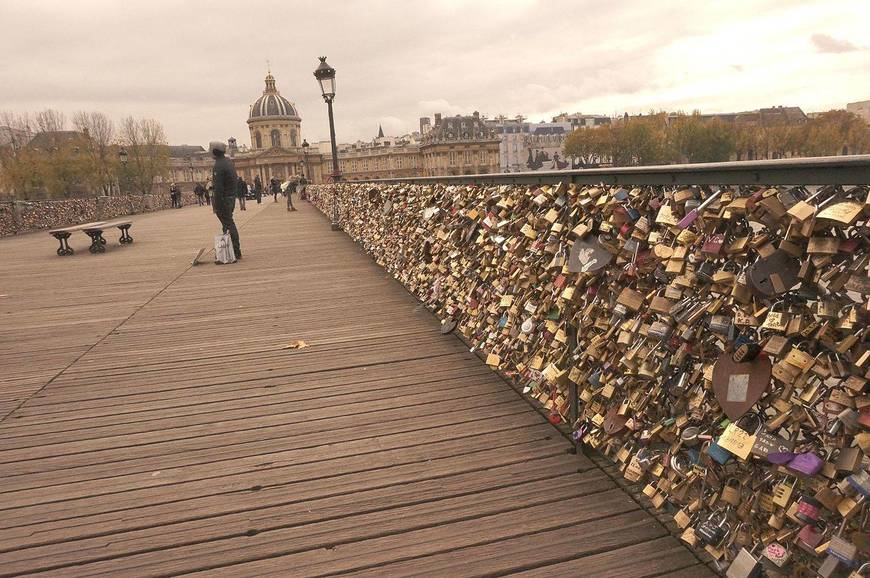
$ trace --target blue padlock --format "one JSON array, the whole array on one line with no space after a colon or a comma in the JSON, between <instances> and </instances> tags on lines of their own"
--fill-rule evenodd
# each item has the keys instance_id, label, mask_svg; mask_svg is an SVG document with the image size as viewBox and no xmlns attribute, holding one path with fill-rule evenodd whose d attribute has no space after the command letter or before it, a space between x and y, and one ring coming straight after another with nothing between
<instances>
[{"instance_id":1,"label":"blue padlock","mask_svg":"<svg viewBox=\"0 0 870 578\"><path fill-rule=\"evenodd\" d=\"M722 465L726 464L734 456L727 450L718 445L717 441L712 441L707 448L708 455L716 462Z\"/></svg>"}]
</instances>

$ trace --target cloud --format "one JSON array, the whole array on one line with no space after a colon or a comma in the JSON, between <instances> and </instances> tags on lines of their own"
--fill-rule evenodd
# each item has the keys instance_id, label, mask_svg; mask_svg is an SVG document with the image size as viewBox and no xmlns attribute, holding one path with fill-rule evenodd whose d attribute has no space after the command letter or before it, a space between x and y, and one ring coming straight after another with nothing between
<instances>
[{"instance_id":1,"label":"cloud","mask_svg":"<svg viewBox=\"0 0 870 578\"><path fill-rule=\"evenodd\" d=\"M117 119L130 114L161 120L171 143L197 144L231 136L248 143L247 117L249 106L263 92L267 58L282 95L296 104L301 116L303 136L311 143L328 138L327 111L312 73L321 54L338 70L334 128L341 143L372 139L380 123L391 137L417 129L420 116L479 113L492 117L501 114L545 120L558 113L618 114L662 109L743 110L778 104L794 104L810 112L870 96L869 51L819 54L852 46L823 35L820 46L817 31L836 31L838 38L861 38L870 15L870 2L843 0L737 0L688 3L683 0L622 0L608 3L580 0L555 5L545 0L339 0L315 2L304 0L211 0L207 14L198 3L162 0L134 3L101 0L0 2L0 19L5 25L0 41L1 110L32 111L51 106L71 115L77 110L100 110ZM33 43L33 29L45 40Z\"/></svg>"},{"instance_id":2,"label":"cloud","mask_svg":"<svg viewBox=\"0 0 870 578\"><path fill-rule=\"evenodd\" d=\"M828 35L824 34L813 34L811 39L817 51L821 53L839 53L850 52L860 50L860 48L850 42L843 40L839 40Z\"/></svg>"}]
</instances>

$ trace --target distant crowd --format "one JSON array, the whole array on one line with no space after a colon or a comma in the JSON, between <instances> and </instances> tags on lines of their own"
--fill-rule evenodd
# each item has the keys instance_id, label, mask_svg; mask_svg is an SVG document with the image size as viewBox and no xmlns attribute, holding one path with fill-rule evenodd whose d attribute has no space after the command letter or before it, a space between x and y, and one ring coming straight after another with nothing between
<instances>
[{"instance_id":1,"label":"distant crowd","mask_svg":"<svg viewBox=\"0 0 870 578\"><path fill-rule=\"evenodd\" d=\"M292 194L298 192L301 200L307 199L307 188L308 182L304 176L299 178L288 178L282 181L276 177L269 180L268 189L264 188L263 184L259 176L255 176L253 183L248 183L240 176L236 182L236 196L241 210L246 210L246 200L255 200L258 204L262 202L263 195L272 194L274 202L278 202L278 196L282 195L287 198L288 210L295 211L292 201ZM211 205L214 188L211 178L203 182L196 182L194 190L199 206ZM173 181L169 188L170 199L173 208L182 208L180 187Z\"/></svg>"}]
</instances>

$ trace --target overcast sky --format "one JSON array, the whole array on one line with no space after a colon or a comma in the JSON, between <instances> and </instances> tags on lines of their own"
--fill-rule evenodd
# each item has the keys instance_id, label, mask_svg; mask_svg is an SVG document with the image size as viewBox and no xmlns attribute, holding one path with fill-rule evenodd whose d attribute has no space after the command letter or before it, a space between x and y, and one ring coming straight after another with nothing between
<instances>
[{"instance_id":1,"label":"overcast sky","mask_svg":"<svg viewBox=\"0 0 870 578\"><path fill-rule=\"evenodd\" d=\"M312 142L328 138L325 106L312 73L321 54L337 69L336 129L339 142L373 138L380 123L388 135L415 130L420 116L479 112L489 116L522 114L535 121L549 119L561 111L615 115L659 109L713 112L745 110L774 105L794 105L810 111L844 108L847 102L870 99L870 0L562 0L504 0L262 1L0 0L0 110L35 111L49 106L70 114L77 110L102 110L116 119L129 114L161 120L171 144L202 144L231 136L250 145L245 122L250 104L262 93L267 58L281 93L301 111L303 136Z\"/></svg>"}]
</instances>

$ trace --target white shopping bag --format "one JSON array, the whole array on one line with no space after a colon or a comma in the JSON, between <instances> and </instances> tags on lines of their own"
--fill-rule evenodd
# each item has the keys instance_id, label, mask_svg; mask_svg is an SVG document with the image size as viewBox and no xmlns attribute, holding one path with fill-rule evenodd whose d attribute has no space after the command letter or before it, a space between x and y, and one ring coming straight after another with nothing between
<instances>
[{"instance_id":1,"label":"white shopping bag","mask_svg":"<svg viewBox=\"0 0 870 578\"><path fill-rule=\"evenodd\" d=\"M234 263L236 258L229 233L214 236L215 260L215 264L225 264Z\"/></svg>"}]
</instances>

